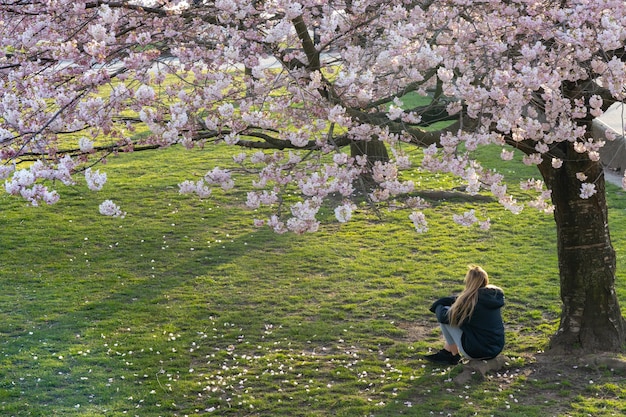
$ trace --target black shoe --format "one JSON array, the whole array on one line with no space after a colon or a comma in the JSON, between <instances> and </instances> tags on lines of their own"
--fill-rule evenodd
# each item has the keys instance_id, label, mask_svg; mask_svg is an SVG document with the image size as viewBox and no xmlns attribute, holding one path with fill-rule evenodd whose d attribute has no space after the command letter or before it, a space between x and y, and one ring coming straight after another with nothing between
<instances>
[{"instance_id":1,"label":"black shoe","mask_svg":"<svg viewBox=\"0 0 626 417\"><path fill-rule=\"evenodd\" d=\"M455 365L459 363L462 357L458 354L454 355L451 352L444 349L441 349L440 351L434 354L426 355L423 357L427 360L434 363L451 365Z\"/></svg>"}]
</instances>

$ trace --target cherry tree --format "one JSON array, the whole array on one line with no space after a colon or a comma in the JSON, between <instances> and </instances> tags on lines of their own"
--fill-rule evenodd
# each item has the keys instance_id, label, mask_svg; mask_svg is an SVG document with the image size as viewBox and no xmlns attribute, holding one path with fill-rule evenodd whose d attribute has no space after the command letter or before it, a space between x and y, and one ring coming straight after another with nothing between
<instances>
[{"instance_id":1,"label":"cherry tree","mask_svg":"<svg viewBox=\"0 0 626 417\"><path fill-rule=\"evenodd\" d=\"M246 205L266 209L267 217L253 220L259 226L268 226L277 232L313 232L319 227L318 212L323 205L331 204L338 222L350 221L355 194L365 195L374 206L405 195L408 218L418 232L428 231L426 201L413 195L416 185L402 179L401 171L415 164L408 149L424 148L419 164L425 170L455 174L465 182L467 194L490 193L513 214L534 208L555 214L563 310L559 330L552 340L553 349L620 350L626 334L615 290L615 253L609 236L604 176L598 150L615 137L593 138L590 124L611 105L624 100L626 80L625 56L626 8L623 0L438 0L187 0L4 0L0 6L0 172L7 192L22 197L33 205L54 203L60 198L53 186L84 181L94 191L106 185L106 175L96 163L111 154L179 145L189 148L224 144L242 148L232 161L255 177ZM472 158L472 152L482 145L502 146L502 160L511 159L515 148L524 155L524 163L537 166L541 179L529 179L520 186L537 192L534 201L517 201L497 173ZM216 186L227 190L236 185L231 170L208 166L206 176L180 184L180 192L208 197ZM479 219L472 210L453 219L461 224L489 228L489 219ZM123 208L108 199L99 208L104 215L124 216ZM298 201L283 199L285 193L295 193ZM420 96L422 105L410 105Z\"/></svg>"}]
</instances>

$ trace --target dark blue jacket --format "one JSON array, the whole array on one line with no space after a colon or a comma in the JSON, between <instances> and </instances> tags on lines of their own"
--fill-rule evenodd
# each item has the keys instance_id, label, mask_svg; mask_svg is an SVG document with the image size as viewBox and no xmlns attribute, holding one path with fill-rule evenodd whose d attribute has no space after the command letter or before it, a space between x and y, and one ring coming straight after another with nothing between
<instances>
[{"instance_id":1,"label":"dark blue jacket","mask_svg":"<svg viewBox=\"0 0 626 417\"><path fill-rule=\"evenodd\" d=\"M504 293L497 287L485 287L478 290L478 302L471 317L463 322L460 327L463 332L462 337L462 349L472 358L479 359L495 357L504 349L505 335L501 312L501 308L504 304ZM448 324L448 307L454 303L456 296L440 298L430 307L430 311L435 313L439 322Z\"/></svg>"}]
</instances>

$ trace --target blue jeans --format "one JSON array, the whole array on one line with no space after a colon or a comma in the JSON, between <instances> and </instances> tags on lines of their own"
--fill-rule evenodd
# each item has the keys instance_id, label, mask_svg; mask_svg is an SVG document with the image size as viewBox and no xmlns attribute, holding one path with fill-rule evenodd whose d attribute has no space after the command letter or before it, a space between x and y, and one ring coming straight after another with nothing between
<instances>
[{"instance_id":1,"label":"blue jeans","mask_svg":"<svg viewBox=\"0 0 626 417\"><path fill-rule=\"evenodd\" d=\"M463 350L462 343L462 337L463 331L459 327L455 327L448 324L443 323L439 323L444 337L448 345L456 345L461 355L469 359L473 359Z\"/></svg>"}]
</instances>

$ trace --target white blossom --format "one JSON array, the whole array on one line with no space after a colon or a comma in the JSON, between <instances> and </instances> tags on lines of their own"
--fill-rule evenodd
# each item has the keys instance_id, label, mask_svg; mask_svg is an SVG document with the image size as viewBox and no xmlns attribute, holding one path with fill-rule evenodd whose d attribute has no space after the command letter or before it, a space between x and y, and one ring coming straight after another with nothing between
<instances>
[{"instance_id":1,"label":"white blossom","mask_svg":"<svg viewBox=\"0 0 626 417\"><path fill-rule=\"evenodd\" d=\"M90 168L85 169L85 177L87 184L88 188L93 191L98 191L102 189L107 180L107 173L102 173L98 170L94 171Z\"/></svg>"},{"instance_id":2,"label":"white blossom","mask_svg":"<svg viewBox=\"0 0 626 417\"><path fill-rule=\"evenodd\" d=\"M508 151L504 149L502 149L501 154L500 156L502 160L507 161L509 161L513 159L514 155L514 151Z\"/></svg>"},{"instance_id":3,"label":"white blossom","mask_svg":"<svg viewBox=\"0 0 626 417\"><path fill-rule=\"evenodd\" d=\"M557 169L561 167L563 165L563 161L561 159L557 158L552 158L552 162L551 163L553 168Z\"/></svg>"},{"instance_id":4,"label":"white blossom","mask_svg":"<svg viewBox=\"0 0 626 417\"><path fill-rule=\"evenodd\" d=\"M142 85L135 91L134 98L137 100L142 103L147 102L154 100L156 95L154 89L151 87L146 85Z\"/></svg>"},{"instance_id":5,"label":"white blossom","mask_svg":"<svg viewBox=\"0 0 626 417\"><path fill-rule=\"evenodd\" d=\"M93 151L94 147L94 142L89 139L85 137L81 137L78 142L78 145L81 152L89 153L89 152Z\"/></svg>"},{"instance_id":6,"label":"white blossom","mask_svg":"<svg viewBox=\"0 0 626 417\"><path fill-rule=\"evenodd\" d=\"M475 210L471 210L461 215L453 215L453 220L458 224L465 226L470 226L477 222L478 220L475 214Z\"/></svg>"},{"instance_id":7,"label":"white blossom","mask_svg":"<svg viewBox=\"0 0 626 417\"><path fill-rule=\"evenodd\" d=\"M336 207L334 211L336 219L341 223L343 223L348 222L351 218L353 209L352 204L348 203L347 203L340 206Z\"/></svg>"},{"instance_id":8,"label":"white blossom","mask_svg":"<svg viewBox=\"0 0 626 417\"><path fill-rule=\"evenodd\" d=\"M597 191L594 183L583 183L581 186L580 193L580 197L584 199L587 199L594 195Z\"/></svg>"},{"instance_id":9,"label":"white blossom","mask_svg":"<svg viewBox=\"0 0 626 417\"><path fill-rule=\"evenodd\" d=\"M99 212L103 215L107 216L124 218L127 212L123 212L113 201L109 200L104 200L99 206Z\"/></svg>"},{"instance_id":10,"label":"white blossom","mask_svg":"<svg viewBox=\"0 0 626 417\"><path fill-rule=\"evenodd\" d=\"M426 219L423 213L421 212L412 212L409 216L409 217L413 223L415 228L418 233L424 233L428 231L428 227Z\"/></svg>"}]
</instances>

